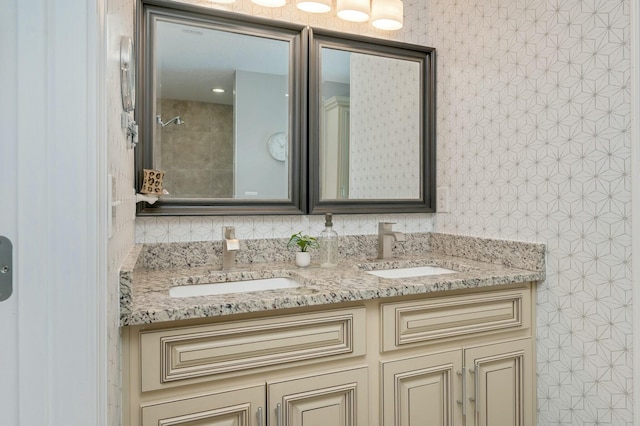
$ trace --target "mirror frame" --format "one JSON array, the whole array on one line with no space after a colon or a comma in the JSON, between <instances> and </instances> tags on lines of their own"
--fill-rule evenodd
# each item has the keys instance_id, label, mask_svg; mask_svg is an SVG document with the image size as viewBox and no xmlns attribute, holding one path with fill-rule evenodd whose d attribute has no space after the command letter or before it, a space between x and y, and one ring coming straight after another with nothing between
<instances>
[{"instance_id":1,"label":"mirror frame","mask_svg":"<svg viewBox=\"0 0 640 426\"><path fill-rule=\"evenodd\" d=\"M392 213L435 212L436 152L436 92L435 87L436 79L435 48L409 44L374 38L344 34L327 30L313 29L309 35L309 171L309 210L310 214L335 213ZM422 109L420 128L421 158L421 187L419 199L375 199L325 200L321 199L320 176L320 120L321 76L322 62L320 53L322 48L330 48L393 58L411 60L420 64L421 101Z\"/></svg>"},{"instance_id":2,"label":"mirror frame","mask_svg":"<svg viewBox=\"0 0 640 426\"><path fill-rule=\"evenodd\" d=\"M165 200L161 198L153 205L143 202L137 204L137 216L225 215L292 215L305 214L307 209L307 135L305 131L307 124L307 84L308 30L305 26L247 16L164 0L139 0L137 7L138 67L138 78L142 94L137 110L137 119L140 123L139 141L135 154L136 189L141 187L144 169L153 169L153 142L151 138L155 121L153 116L155 95L155 79L153 50L150 45L153 35L153 22L158 19L173 21L187 20L213 29L281 40L290 42L289 57L289 124L288 129L290 148L289 192L290 200L272 200L222 199L216 198L192 200L170 199Z\"/></svg>"}]
</instances>

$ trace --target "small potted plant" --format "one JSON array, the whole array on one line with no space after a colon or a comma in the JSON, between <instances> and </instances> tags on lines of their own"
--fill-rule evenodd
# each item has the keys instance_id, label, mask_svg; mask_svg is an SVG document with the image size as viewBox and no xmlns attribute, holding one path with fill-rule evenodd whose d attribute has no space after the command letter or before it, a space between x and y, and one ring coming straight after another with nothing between
<instances>
[{"instance_id":1,"label":"small potted plant","mask_svg":"<svg viewBox=\"0 0 640 426\"><path fill-rule=\"evenodd\" d=\"M318 248L319 246L316 238L307 235L303 235L301 231L297 233L292 235L287 245L289 247L296 245L300 248L300 252L296 252L296 265L300 267L307 267L310 263L310 254L307 250L311 248Z\"/></svg>"}]
</instances>

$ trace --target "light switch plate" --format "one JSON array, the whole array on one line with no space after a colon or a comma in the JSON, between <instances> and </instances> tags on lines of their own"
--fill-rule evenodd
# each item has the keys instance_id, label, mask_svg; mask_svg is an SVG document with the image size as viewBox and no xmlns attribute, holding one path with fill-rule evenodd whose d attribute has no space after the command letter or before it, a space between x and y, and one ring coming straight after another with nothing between
<instances>
[{"instance_id":1,"label":"light switch plate","mask_svg":"<svg viewBox=\"0 0 640 426\"><path fill-rule=\"evenodd\" d=\"M449 201L449 188L445 187L438 187L437 190L437 198L436 211L439 213L446 213L450 212Z\"/></svg>"}]
</instances>

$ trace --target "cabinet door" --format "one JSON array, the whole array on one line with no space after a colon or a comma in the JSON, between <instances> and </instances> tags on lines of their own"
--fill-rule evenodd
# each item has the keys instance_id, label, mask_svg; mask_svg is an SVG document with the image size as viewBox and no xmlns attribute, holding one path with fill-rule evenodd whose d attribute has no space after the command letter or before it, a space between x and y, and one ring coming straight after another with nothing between
<instances>
[{"instance_id":1,"label":"cabinet door","mask_svg":"<svg viewBox=\"0 0 640 426\"><path fill-rule=\"evenodd\" d=\"M263 409L265 401L265 385L189 398L148 404L142 407L142 426L260 426L265 424L265 414Z\"/></svg>"},{"instance_id":2,"label":"cabinet door","mask_svg":"<svg viewBox=\"0 0 640 426\"><path fill-rule=\"evenodd\" d=\"M461 395L462 389L462 350L429 355L383 363L382 370L383 426L417 426L421 425L438 426L453 426L462 424L462 412L458 407L457 400L463 400Z\"/></svg>"},{"instance_id":3,"label":"cabinet door","mask_svg":"<svg viewBox=\"0 0 640 426\"><path fill-rule=\"evenodd\" d=\"M368 426L368 416L367 367L356 369L323 374L278 382L268 383L269 424L275 426Z\"/></svg>"},{"instance_id":4,"label":"cabinet door","mask_svg":"<svg viewBox=\"0 0 640 426\"><path fill-rule=\"evenodd\" d=\"M533 385L533 356L531 338L470 348L464 350L465 365L470 378L467 382L467 394L472 402L467 410L466 426L531 426L533 417L532 397L534 392Z\"/></svg>"}]
</instances>

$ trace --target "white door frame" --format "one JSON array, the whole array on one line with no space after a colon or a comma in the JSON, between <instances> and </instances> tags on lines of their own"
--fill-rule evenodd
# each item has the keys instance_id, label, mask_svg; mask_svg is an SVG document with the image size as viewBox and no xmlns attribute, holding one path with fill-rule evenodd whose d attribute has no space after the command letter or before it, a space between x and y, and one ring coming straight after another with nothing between
<instances>
[{"instance_id":1,"label":"white door frame","mask_svg":"<svg viewBox=\"0 0 640 426\"><path fill-rule=\"evenodd\" d=\"M640 426L640 146L640 88L640 35L640 6L637 0L632 0L630 4L631 26L631 38L630 42L631 58L631 150L632 184L632 277L633 341L633 417L635 426Z\"/></svg>"},{"instance_id":2,"label":"white door frame","mask_svg":"<svg viewBox=\"0 0 640 426\"><path fill-rule=\"evenodd\" d=\"M13 373L8 382L0 382L0 408L11 407L7 413L0 409L0 424L13 426L106 425L106 241L106 176L104 0L6 0L0 19L0 44L4 57L2 70L3 94L0 100L0 155L10 153L13 163L4 173L14 175L13 179L0 182L0 196L10 195L0 203L10 203L13 220L0 222L0 234L14 238L14 293L9 301L0 303L0 319L6 320L8 315L1 315L13 307L13 318L0 329L10 337L0 336L0 360L8 353L10 364L1 367Z\"/></svg>"},{"instance_id":3,"label":"white door frame","mask_svg":"<svg viewBox=\"0 0 640 426\"><path fill-rule=\"evenodd\" d=\"M17 131L15 124L17 115L14 105L17 98L17 88L12 84L7 84L0 99L0 149L0 235L10 239L15 248L18 242L17 235L18 216L17 211L17 188L14 183L17 179L17 171L15 166L18 156L17 141ZM0 369L0 423L15 426L18 422L17 398L18 382L18 342L16 320L18 309L17 298L14 291L11 297L0 304L0 366L7 366ZM6 65L15 63L17 59L16 36L16 23L13 18L16 13L16 3L12 2L4 7L0 19L0 50L6 60L0 68L0 81L13 82L17 81L17 67ZM14 282L20 277L14 263L10 265Z\"/></svg>"}]
</instances>

